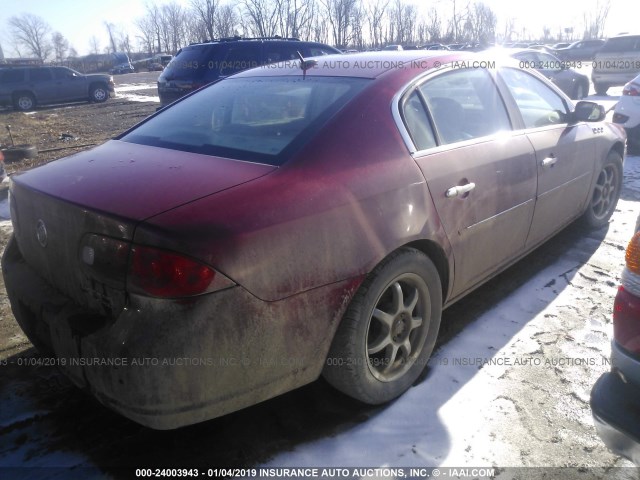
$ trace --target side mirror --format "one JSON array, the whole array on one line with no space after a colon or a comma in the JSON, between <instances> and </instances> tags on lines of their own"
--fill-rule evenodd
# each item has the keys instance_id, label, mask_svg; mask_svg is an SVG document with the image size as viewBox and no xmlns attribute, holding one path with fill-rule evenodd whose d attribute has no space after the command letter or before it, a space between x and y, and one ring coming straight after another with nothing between
<instances>
[{"instance_id":1,"label":"side mirror","mask_svg":"<svg viewBox=\"0 0 640 480\"><path fill-rule=\"evenodd\" d=\"M576 104L575 109L572 113L573 121L578 122L584 121L587 122L598 122L604 120L607 115L603 106L591 101L580 101Z\"/></svg>"}]
</instances>

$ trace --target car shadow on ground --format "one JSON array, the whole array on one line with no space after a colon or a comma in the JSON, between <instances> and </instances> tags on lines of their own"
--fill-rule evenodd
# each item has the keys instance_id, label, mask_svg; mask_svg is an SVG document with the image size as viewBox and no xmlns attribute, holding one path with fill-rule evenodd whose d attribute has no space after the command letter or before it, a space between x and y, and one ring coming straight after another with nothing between
<instances>
[{"instance_id":1,"label":"car shadow on ground","mask_svg":"<svg viewBox=\"0 0 640 480\"><path fill-rule=\"evenodd\" d=\"M135 468L181 467L202 469L232 466L238 468L255 466L306 442L336 436L376 417L395 404L378 407L366 406L335 391L322 379L297 390L235 413L200 424L171 431L155 431L138 425L102 406L91 396L77 389L56 369L50 366L28 366L40 358L34 348L9 358L0 368L0 397L3 407L0 417L0 465L17 466L25 464L44 465L98 466L104 472L120 476L123 469L132 476ZM440 337L436 349L441 348L487 311L578 245L578 264L586 263L605 237L607 229L588 232L574 224L521 261L444 312ZM449 436L437 415L438 409L473 377L473 372L452 390L427 400L424 422L444 440ZM516 324L505 325L506 337L510 338L538 313L532 311L529 317ZM446 455L450 445L445 441L438 446L438 455ZM508 340L496 338L495 351L499 350ZM431 365L420 380L429 382ZM478 346L479 355L486 356L486 345Z\"/></svg>"}]
</instances>

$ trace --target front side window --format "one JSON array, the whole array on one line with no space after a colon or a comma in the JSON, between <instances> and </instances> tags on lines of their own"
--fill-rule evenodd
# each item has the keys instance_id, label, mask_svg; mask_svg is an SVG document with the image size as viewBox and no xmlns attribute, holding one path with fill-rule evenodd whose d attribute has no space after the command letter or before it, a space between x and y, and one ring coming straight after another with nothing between
<instances>
[{"instance_id":1,"label":"front side window","mask_svg":"<svg viewBox=\"0 0 640 480\"><path fill-rule=\"evenodd\" d=\"M566 117L568 113L568 108L564 100L553 89L546 85L539 79L524 71L511 68L505 68L500 71L500 75L504 80L520 111L526 128L534 128L566 123Z\"/></svg>"},{"instance_id":2,"label":"front side window","mask_svg":"<svg viewBox=\"0 0 640 480\"><path fill-rule=\"evenodd\" d=\"M184 151L277 165L281 164L289 157L289 153L306 142L321 125L360 91L370 81L365 79L336 77L252 77L248 78L233 78L221 81L183 100L120 137L123 141Z\"/></svg>"},{"instance_id":3,"label":"front side window","mask_svg":"<svg viewBox=\"0 0 640 480\"><path fill-rule=\"evenodd\" d=\"M424 83L418 88L425 99L436 129L441 144L447 144L495 134L500 131L511 130L511 123L499 92L488 71L483 69L463 69L445 73Z\"/></svg>"}]
</instances>

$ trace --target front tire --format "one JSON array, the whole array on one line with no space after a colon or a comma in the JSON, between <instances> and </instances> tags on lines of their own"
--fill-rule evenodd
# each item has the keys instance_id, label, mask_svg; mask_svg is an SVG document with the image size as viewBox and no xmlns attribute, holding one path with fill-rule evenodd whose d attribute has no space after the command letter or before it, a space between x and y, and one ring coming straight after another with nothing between
<instances>
[{"instance_id":1,"label":"front tire","mask_svg":"<svg viewBox=\"0 0 640 480\"><path fill-rule=\"evenodd\" d=\"M622 163L622 158L619 153L611 150L598 175L591 196L588 207L583 216L583 221L588 227L595 228L599 228L607 224L615 210L621 192L623 172Z\"/></svg>"},{"instance_id":2,"label":"front tire","mask_svg":"<svg viewBox=\"0 0 640 480\"><path fill-rule=\"evenodd\" d=\"M431 260L423 253L411 248L403 248L393 253L373 270L358 290L346 312L334 338L323 373L328 382L342 392L365 403L376 405L390 401L404 393L417 379L426 366L434 347L440 324L442 308L442 289L438 272Z\"/></svg>"},{"instance_id":3,"label":"front tire","mask_svg":"<svg viewBox=\"0 0 640 480\"><path fill-rule=\"evenodd\" d=\"M90 93L90 101L101 103L106 101L109 97L109 93L107 89L102 85L93 86Z\"/></svg>"}]
</instances>

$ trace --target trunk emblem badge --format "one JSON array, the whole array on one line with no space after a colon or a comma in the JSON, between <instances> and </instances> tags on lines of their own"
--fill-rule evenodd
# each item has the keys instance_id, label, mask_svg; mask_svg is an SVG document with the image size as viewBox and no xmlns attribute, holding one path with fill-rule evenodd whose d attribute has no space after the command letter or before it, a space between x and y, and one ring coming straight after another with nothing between
<instances>
[{"instance_id":1,"label":"trunk emblem badge","mask_svg":"<svg viewBox=\"0 0 640 480\"><path fill-rule=\"evenodd\" d=\"M40 219L37 223L36 228L36 236L39 243L42 247L46 247L47 243L47 238L48 236L46 227L44 221Z\"/></svg>"}]
</instances>

